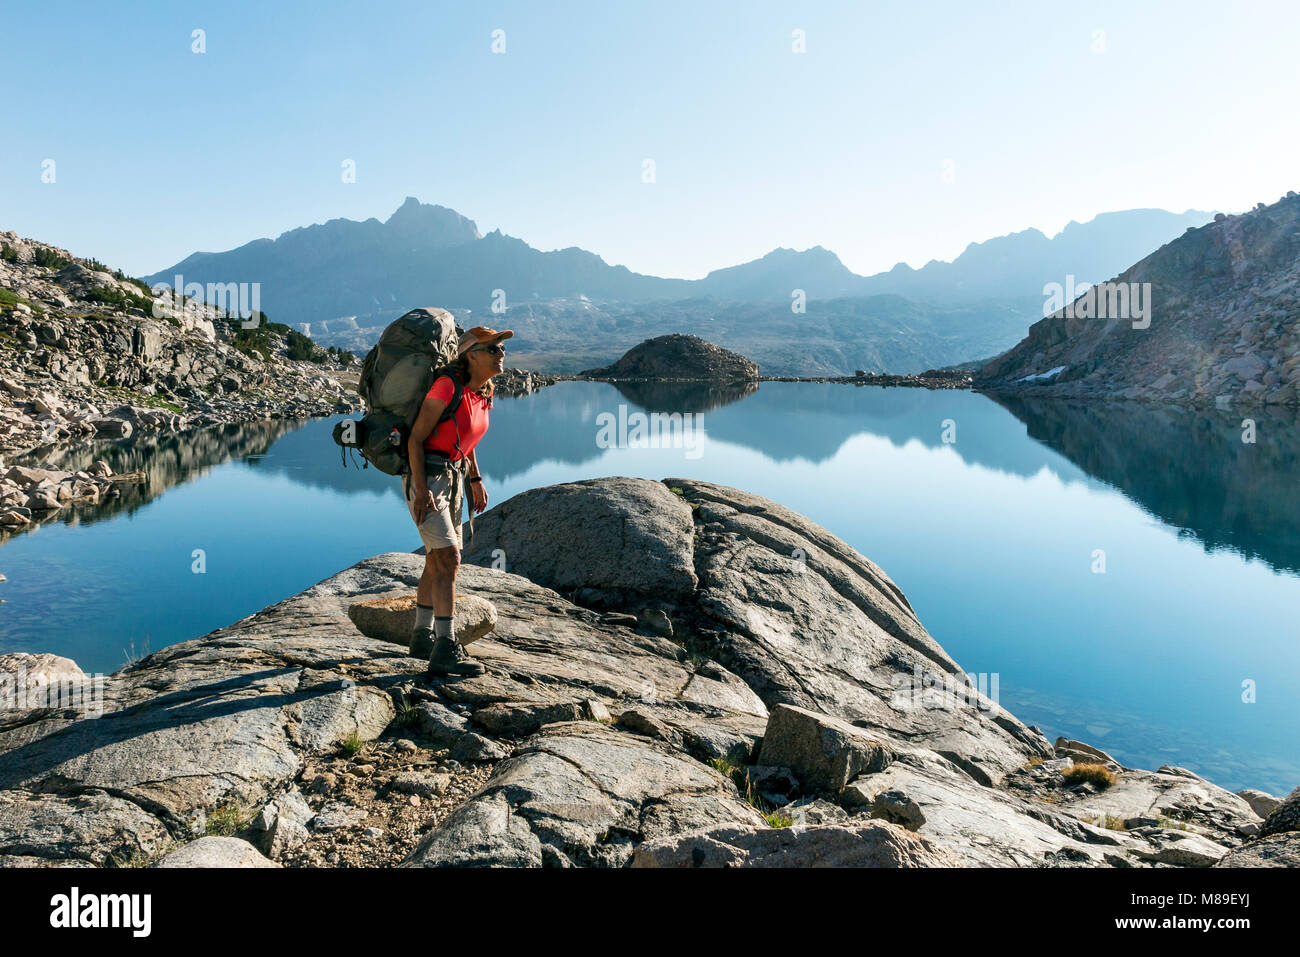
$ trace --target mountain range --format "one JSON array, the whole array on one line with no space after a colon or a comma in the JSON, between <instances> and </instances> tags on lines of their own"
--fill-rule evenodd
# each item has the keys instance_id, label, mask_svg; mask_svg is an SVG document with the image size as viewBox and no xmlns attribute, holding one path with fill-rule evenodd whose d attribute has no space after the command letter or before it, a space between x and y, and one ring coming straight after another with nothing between
<instances>
[{"instance_id":1,"label":"mountain range","mask_svg":"<svg viewBox=\"0 0 1300 957\"><path fill-rule=\"evenodd\" d=\"M1199 405L1295 405L1300 397L1300 194L1292 191L1275 203L1235 216L1222 215L1155 250L1098 287L1106 295L1085 294L1034 324L1023 341L979 371L975 384L988 391L1076 398L1117 397Z\"/></svg>"},{"instance_id":2,"label":"mountain range","mask_svg":"<svg viewBox=\"0 0 1300 957\"><path fill-rule=\"evenodd\" d=\"M386 221L337 219L251 242L224 253L196 253L145 278L151 285L183 276L185 283L259 282L262 308L273 320L291 324L323 345L366 349L390 320L413 305L440 304L464 319L487 314L492 325L538 320L549 327L546 341L526 335L514 344L514 363L558 373L612 361L647 335L716 332L717 313L744 303L756 305L738 343L705 337L745 353L774 374L847 374L856 370L906 372L989 357L1015 344L1041 314L1044 283L1091 280L1112 275L1189 227L1204 224L1213 214L1145 209L1101 214L1087 223L1071 223L1054 238L1032 229L972 244L951 263L933 261L918 270L902 264L874 276L857 276L832 252L819 246L802 251L780 248L752 262L715 270L699 281L637 274L578 247L544 252L498 230L482 235L474 222L452 210L408 198ZM834 360L780 358L771 351L754 353L750 341L798 342L804 325L830 330ZM570 357L595 317L606 318L601 350ZM675 311L687 326L667 326L659 317ZM796 290L804 290L806 313L791 309ZM923 345L925 336L944 341L941 348ZM916 346L897 341L918 335ZM883 368L887 353L898 365ZM916 319L898 323L900 313Z\"/></svg>"}]
</instances>

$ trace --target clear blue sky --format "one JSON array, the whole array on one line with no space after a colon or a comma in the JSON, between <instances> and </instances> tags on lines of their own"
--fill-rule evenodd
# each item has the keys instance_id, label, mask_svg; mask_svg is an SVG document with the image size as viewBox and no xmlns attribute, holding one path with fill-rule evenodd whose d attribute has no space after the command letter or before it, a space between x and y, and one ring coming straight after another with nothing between
<instances>
[{"instance_id":1,"label":"clear blue sky","mask_svg":"<svg viewBox=\"0 0 1300 957\"><path fill-rule=\"evenodd\" d=\"M162 268L197 250L220 250L332 217L385 219L407 195L444 205L547 250L577 244L636 271L693 278L781 247L827 246L859 273L956 256L966 244L1033 225L1052 235L1070 220L1130 207L1242 210L1300 187L1299 11L1294 1L1242 3L1064 3L614 2L98 2L7 3L2 16L6 87L0 106L0 225L141 274ZM356 160L357 183L340 182L343 160ZM206 54L191 53L193 29L206 30ZM40 182L44 159L56 161L56 183ZM794 29L805 30L807 53L791 52ZM506 53L491 53L494 29L505 30ZM656 163L656 183L641 182L645 158Z\"/></svg>"}]
</instances>

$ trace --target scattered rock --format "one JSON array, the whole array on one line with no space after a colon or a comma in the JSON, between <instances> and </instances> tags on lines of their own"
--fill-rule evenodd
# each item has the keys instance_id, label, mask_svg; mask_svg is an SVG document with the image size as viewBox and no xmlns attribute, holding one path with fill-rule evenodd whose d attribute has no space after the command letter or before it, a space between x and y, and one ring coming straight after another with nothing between
<instances>
[{"instance_id":1,"label":"scattered rock","mask_svg":"<svg viewBox=\"0 0 1300 957\"><path fill-rule=\"evenodd\" d=\"M887 746L844 721L788 705L778 705L770 714L760 754L761 763L791 769L808 792L836 794L858 774L882 771L893 759L893 754Z\"/></svg>"},{"instance_id":2,"label":"scattered rock","mask_svg":"<svg viewBox=\"0 0 1300 957\"><path fill-rule=\"evenodd\" d=\"M489 762L499 760L507 756L508 752L502 747L492 740L474 732L467 732L458 739L451 752L451 756L458 761L467 762Z\"/></svg>"},{"instance_id":3,"label":"scattered rock","mask_svg":"<svg viewBox=\"0 0 1300 957\"><path fill-rule=\"evenodd\" d=\"M275 868L281 866L265 857L249 842L234 837L207 836L194 841L162 857L153 866L159 868Z\"/></svg>"},{"instance_id":4,"label":"scattered rock","mask_svg":"<svg viewBox=\"0 0 1300 957\"><path fill-rule=\"evenodd\" d=\"M1286 832L1300 831L1300 787L1297 787L1291 794L1268 815L1260 829L1260 834L1264 836Z\"/></svg>"},{"instance_id":5,"label":"scattered rock","mask_svg":"<svg viewBox=\"0 0 1300 957\"><path fill-rule=\"evenodd\" d=\"M1255 789L1246 789L1235 793L1249 805L1254 812L1262 818L1266 818L1281 804L1281 800L1265 792Z\"/></svg>"},{"instance_id":6,"label":"scattered rock","mask_svg":"<svg viewBox=\"0 0 1300 957\"><path fill-rule=\"evenodd\" d=\"M310 831L327 832L354 826L364 820L366 816L365 811L342 803L332 802L325 805L311 820L309 826Z\"/></svg>"}]
</instances>

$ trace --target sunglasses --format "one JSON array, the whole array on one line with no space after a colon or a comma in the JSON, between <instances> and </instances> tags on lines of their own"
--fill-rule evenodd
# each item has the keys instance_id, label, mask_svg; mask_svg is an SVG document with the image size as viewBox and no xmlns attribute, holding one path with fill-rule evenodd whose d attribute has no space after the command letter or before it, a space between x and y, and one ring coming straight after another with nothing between
<instances>
[{"instance_id":1,"label":"sunglasses","mask_svg":"<svg viewBox=\"0 0 1300 957\"><path fill-rule=\"evenodd\" d=\"M469 351L486 352L495 355L504 356L506 351L501 345L493 345L492 346L482 347L477 347Z\"/></svg>"}]
</instances>

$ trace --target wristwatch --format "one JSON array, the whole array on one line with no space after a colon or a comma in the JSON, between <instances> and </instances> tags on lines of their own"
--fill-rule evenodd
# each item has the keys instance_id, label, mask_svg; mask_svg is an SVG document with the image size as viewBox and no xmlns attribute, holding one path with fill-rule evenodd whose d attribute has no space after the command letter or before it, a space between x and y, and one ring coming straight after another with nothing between
<instances>
[{"instance_id":1,"label":"wristwatch","mask_svg":"<svg viewBox=\"0 0 1300 957\"><path fill-rule=\"evenodd\" d=\"M472 483L481 483L482 479L481 476L471 476L468 480Z\"/></svg>"}]
</instances>

